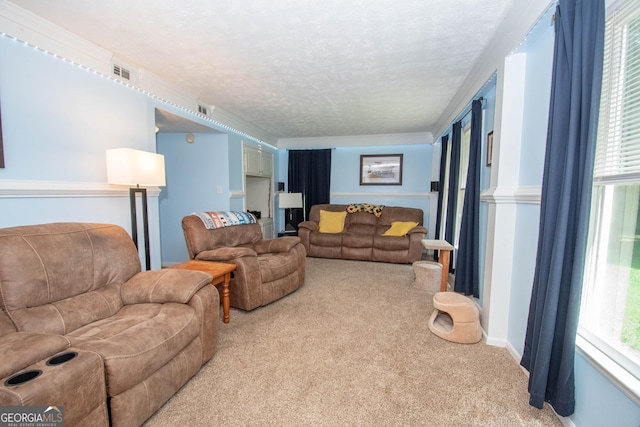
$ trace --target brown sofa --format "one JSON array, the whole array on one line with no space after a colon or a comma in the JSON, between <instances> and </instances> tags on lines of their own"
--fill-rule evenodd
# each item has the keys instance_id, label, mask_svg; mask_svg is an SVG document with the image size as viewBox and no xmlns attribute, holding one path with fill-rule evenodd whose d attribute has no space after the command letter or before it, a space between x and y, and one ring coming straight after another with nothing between
<instances>
[{"instance_id":1,"label":"brown sofa","mask_svg":"<svg viewBox=\"0 0 640 427\"><path fill-rule=\"evenodd\" d=\"M3 356L0 371L0 405L64 405L65 426L88 425L139 426L192 377L216 351L219 314L219 294L209 283L212 276L201 272L169 269L141 272L137 251L129 235L119 226L103 224L59 223L0 229L0 352Z\"/></svg>"},{"instance_id":2,"label":"brown sofa","mask_svg":"<svg viewBox=\"0 0 640 427\"><path fill-rule=\"evenodd\" d=\"M256 223L236 225L210 229L206 228L202 220L196 214L183 217L182 225L190 259L233 263L237 267L230 282L230 305L248 311L269 304L298 289L305 282L305 250L298 237L284 237L263 240L261 226Z\"/></svg>"},{"instance_id":3,"label":"brown sofa","mask_svg":"<svg viewBox=\"0 0 640 427\"><path fill-rule=\"evenodd\" d=\"M423 226L423 213L421 209L401 207L384 206L379 217L372 213L361 211L353 213L347 213L344 222L344 231L337 233L322 233L319 226L321 210L333 212L345 212L350 205L338 204L320 204L311 207L308 221L299 224L298 235L307 252L308 256L315 257L373 261L396 263L411 263L421 259L422 253L422 246L421 242L427 231ZM383 236L382 234L390 228L392 222L415 222L419 223L404 236Z\"/></svg>"}]
</instances>

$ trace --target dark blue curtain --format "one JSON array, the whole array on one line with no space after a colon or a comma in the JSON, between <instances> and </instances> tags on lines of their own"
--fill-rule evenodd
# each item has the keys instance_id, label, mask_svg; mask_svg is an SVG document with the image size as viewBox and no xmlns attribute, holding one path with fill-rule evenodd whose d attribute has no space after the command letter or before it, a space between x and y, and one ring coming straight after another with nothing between
<instances>
[{"instance_id":1,"label":"dark blue curtain","mask_svg":"<svg viewBox=\"0 0 640 427\"><path fill-rule=\"evenodd\" d=\"M452 136L449 169L449 174L448 193L445 232L444 239L451 244L454 245L456 215L457 201L459 182L460 154L461 148L461 140L462 122L458 121L453 124L452 129ZM450 262L450 272L453 272L454 263Z\"/></svg>"},{"instance_id":2,"label":"dark blue curtain","mask_svg":"<svg viewBox=\"0 0 640 427\"><path fill-rule=\"evenodd\" d=\"M594 156L601 85L604 38L604 0L560 0L555 13L556 34L551 98L542 192L538 247L524 352L521 363L530 373L529 382L530 404L541 409L544 402L549 402L560 416L568 416L574 412L574 370L575 342L580 304L592 186Z\"/></svg>"},{"instance_id":3,"label":"dark blue curtain","mask_svg":"<svg viewBox=\"0 0 640 427\"><path fill-rule=\"evenodd\" d=\"M456 277L454 291L479 298L479 222L480 196L480 178L482 131L482 101L475 99L472 103L471 132L470 139L469 159L459 239L458 254L456 264Z\"/></svg>"},{"instance_id":4,"label":"dark blue curtain","mask_svg":"<svg viewBox=\"0 0 640 427\"><path fill-rule=\"evenodd\" d=\"M323 149L319 150L290 150L288 160L288 192L299 192L303 194L305 206L303 211L298 209L294 209L292 214L293 218L292 225L297 229L298 224L308 217L311 206L317 204L330 203L331 150L332 149Z\"/></svg>"},{"instance_id":5,"label":"dark blue curtain","mask_svg":"<svg viewBox=\"0 0 640 427\"><path fill-rule=\"evenodd\" d=\"M437 208L435 228L434 239L442 239L441 227L443 214L444 190L446 171L446 164L448 145L449 139L449 135L444 135L441 139L441 148L440 167L439 176L438 193ZM434 259L438 261L438 251L434 251Z\"/></svg>"}]
</instances>

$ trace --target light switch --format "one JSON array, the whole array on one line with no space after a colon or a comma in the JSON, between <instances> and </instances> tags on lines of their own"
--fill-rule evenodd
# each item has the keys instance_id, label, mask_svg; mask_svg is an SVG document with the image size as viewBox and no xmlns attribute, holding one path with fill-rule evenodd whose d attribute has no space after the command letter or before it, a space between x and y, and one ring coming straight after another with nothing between
<instances>
[{"instance_id":1,"label":"light switch","mask_svg":"<svg viewBox=\"0 0 640 427\"><path fill-rule=\"evenodd\" d=\"M216 193L218 194L222 194L222 188L219 184L216 188Z\"/></svg>"}]
</instances>

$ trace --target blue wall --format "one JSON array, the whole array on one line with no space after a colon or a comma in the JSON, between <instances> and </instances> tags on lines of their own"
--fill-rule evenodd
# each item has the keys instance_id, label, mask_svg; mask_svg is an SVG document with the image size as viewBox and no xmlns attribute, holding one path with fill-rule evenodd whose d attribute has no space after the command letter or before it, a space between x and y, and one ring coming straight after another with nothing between
<instances>
[{"instance_id":1,"label":"blue wall","mask_svg":"<svg viewBox=\"0 0 640 427\"><path fill-rule=\"evenodd\" d=\"M0 199L0 227L50 222L73 221L115 223L130 231L128 189L111 189L107 187L105 149L126 147L155 152L153 101L146 95L59 58L5 36L0 37L0 92L5 162L6 167L0 170L0 183L5 192ZM152 268L160 267L157 197L150 197L149 204Z\"/></svg>"},{"instance_id":2,"label":"blue wall","mask_svg":"<svg viewBox=\"0 0 640 427\"><path fill-rule=\"evenodd\" d=\"M186 143L184 134L165 133L157 136L157 151L165 156L166 179L167 185L160 197L160 224L162 259L163 265L170 265L185 261L188 257L181 224L182 218L194 212L229 210L229 171L228 138L227 134L217 134L197 133L195 143Z\"/></svg>"},{"instance_id":3,"label":"blue wall","mask_svg":"<svg viewBox=\"0 0 640 427\"><path fill-rule=\"evenodd\" d=\"M429 193L432 174L432 144L402 144L386 146L337 147L332 150L331 159L331 193L330 202L338 204L363 203L382 204L388 206L402 206L422 209L424 213L424 224L428 229L430 204L432 200ZM364 154L403 154L403 176L402 185L396 185L360 186L360 156ZM276 181L282 181L287 183L288 171L288 150L279 149L277 154ZM278 224L282 224L282 217L278 215ZM402 141L402 135L398 135L398 141Z\"/></svg>"}]
</instances>

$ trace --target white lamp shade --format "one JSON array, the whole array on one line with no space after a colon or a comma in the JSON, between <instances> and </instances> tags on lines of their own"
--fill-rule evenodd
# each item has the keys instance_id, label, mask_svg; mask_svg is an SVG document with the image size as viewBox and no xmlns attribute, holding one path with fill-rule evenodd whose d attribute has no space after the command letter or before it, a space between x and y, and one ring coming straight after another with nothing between
<instances>
[{"instance_id":1,"label":"white lamp shade","mask_svg":"<svg viewBox=\"0 0 640 427\"><path fill-rule=\"evenodd\" d=\"M302 197L302 193L279 193L278 196L279 208L283 209L298 208L303 208Z\"/></svg>"},{"instance_id":2,"label":"white lamp shade","mask_svg":"<svg viewBox=\"0 0 640 427\"><path fill-rule=\"evenodd\" d=\"M152 186L166 186L164 159L164 155L127 148L120 148L106 150L107 174L107 182L110 184L129 185Z\"/></svg>"}]
</instances>

